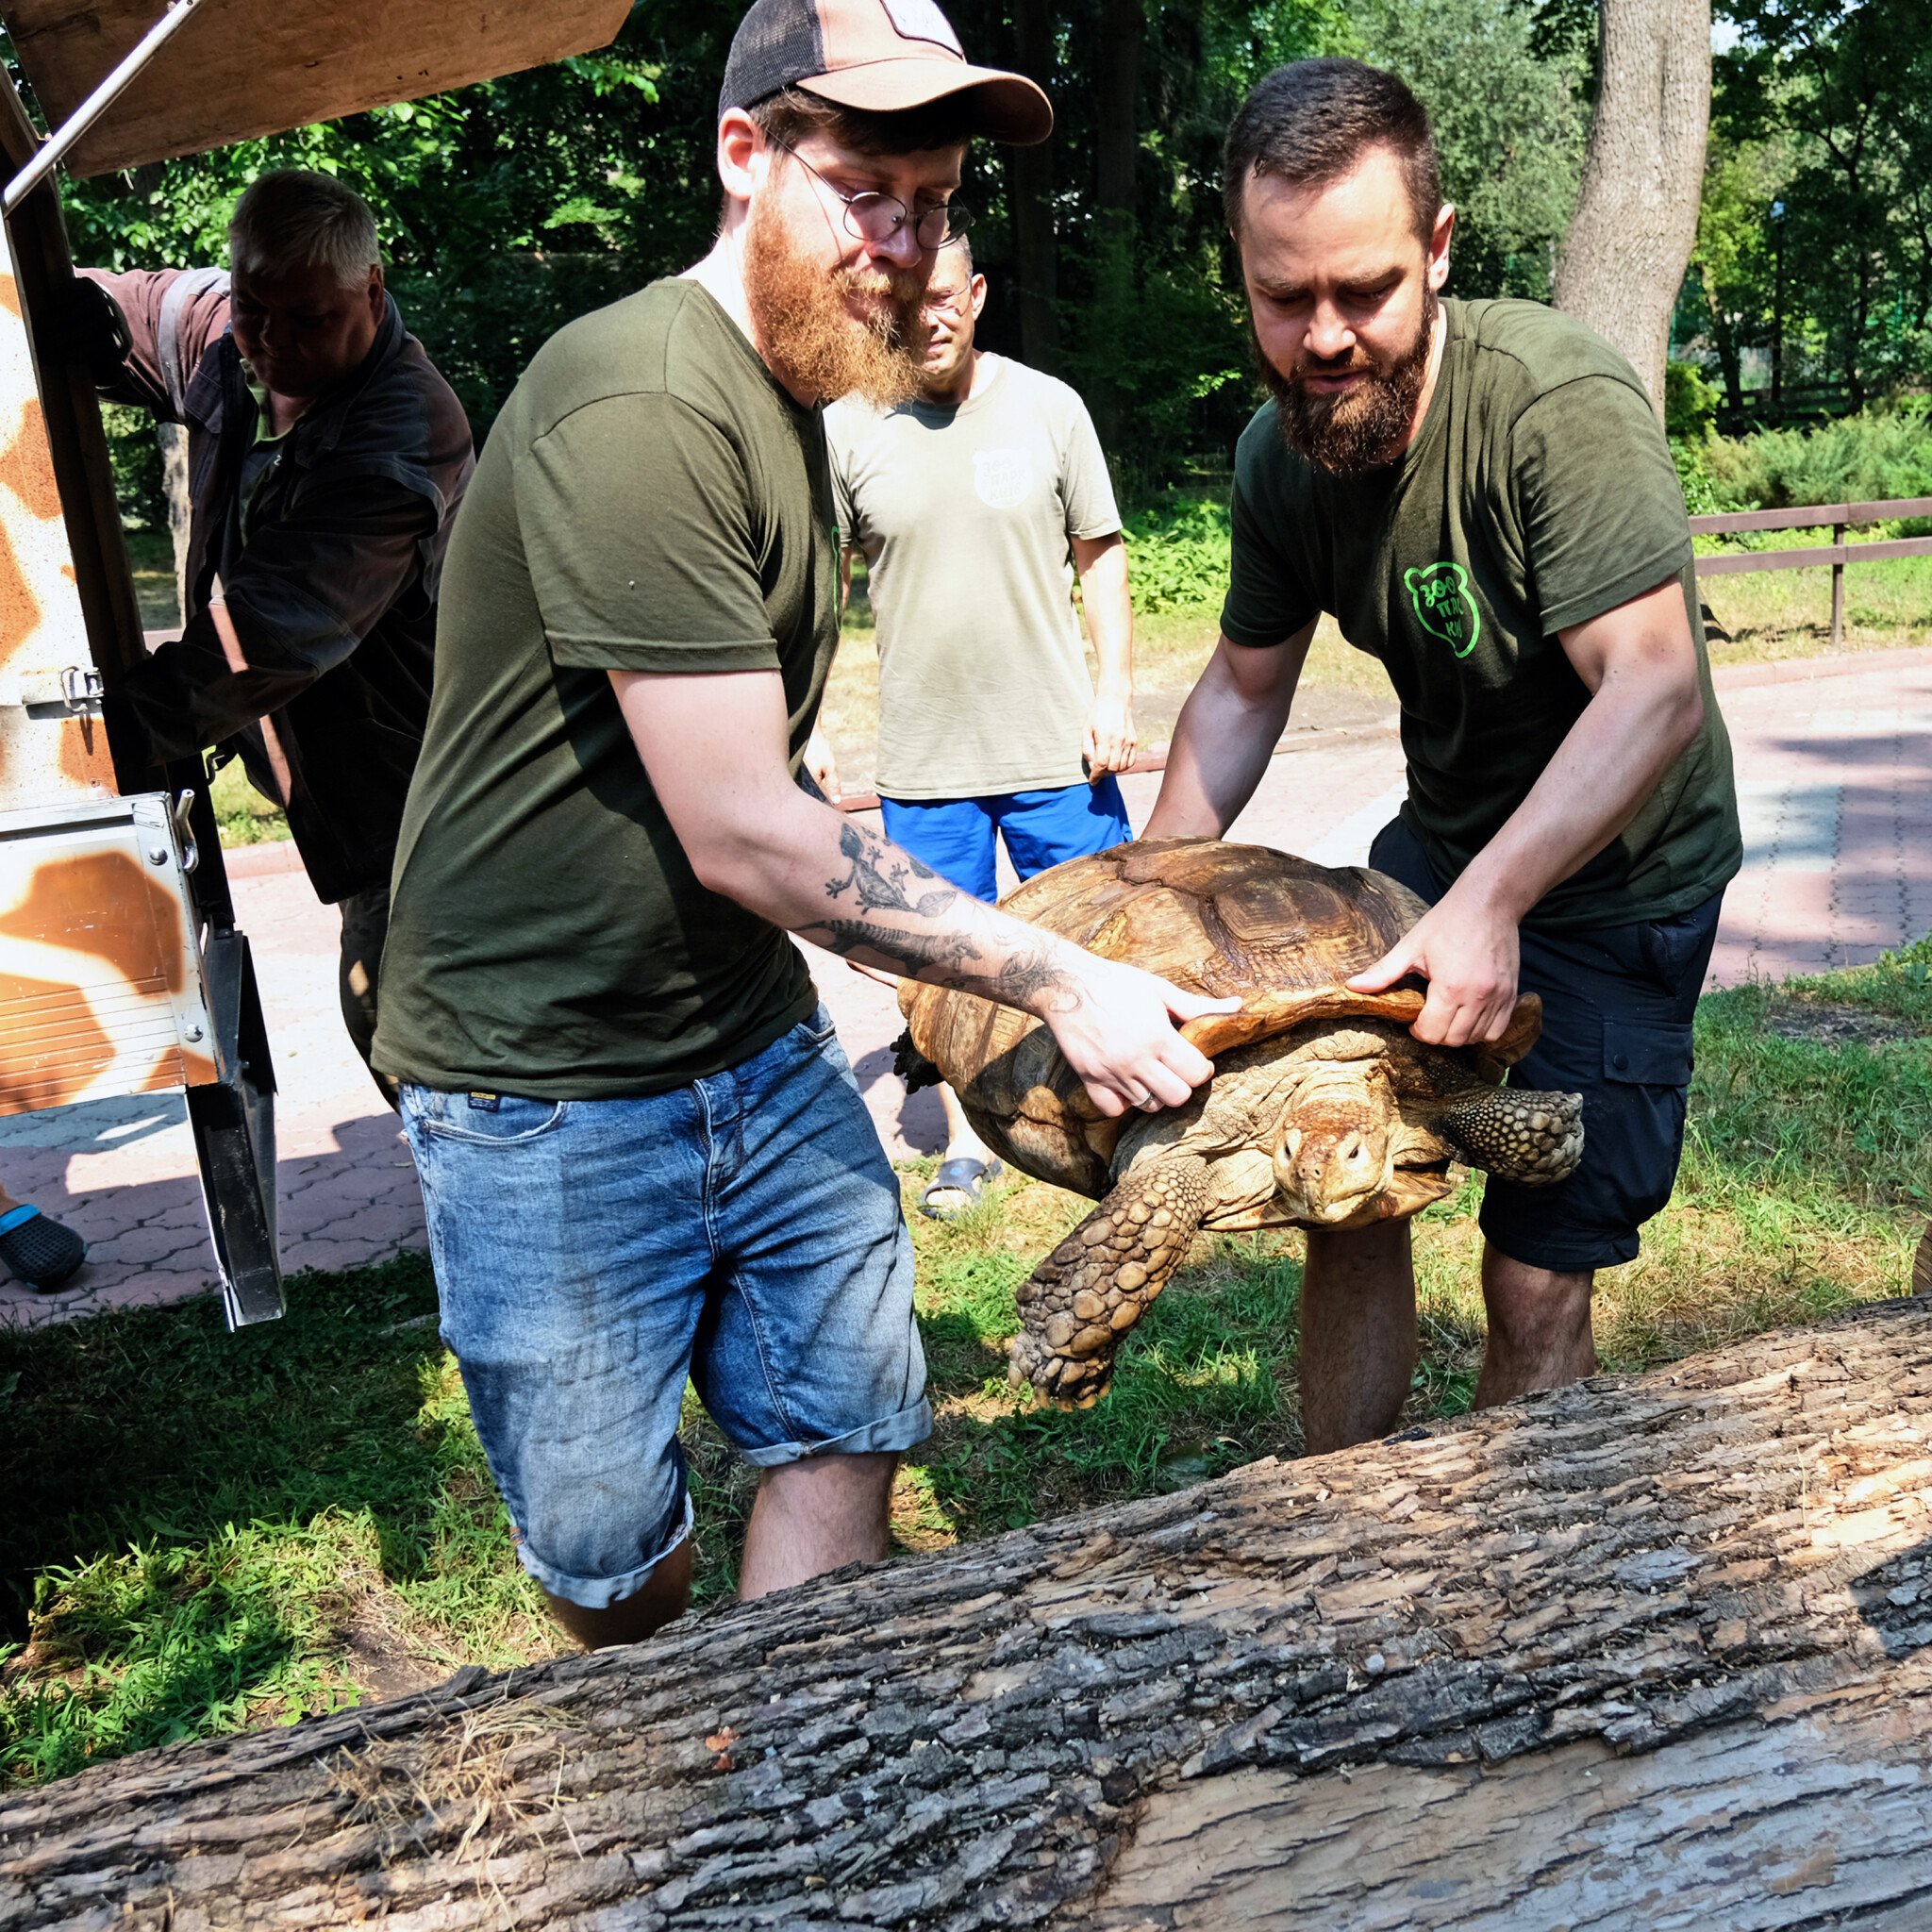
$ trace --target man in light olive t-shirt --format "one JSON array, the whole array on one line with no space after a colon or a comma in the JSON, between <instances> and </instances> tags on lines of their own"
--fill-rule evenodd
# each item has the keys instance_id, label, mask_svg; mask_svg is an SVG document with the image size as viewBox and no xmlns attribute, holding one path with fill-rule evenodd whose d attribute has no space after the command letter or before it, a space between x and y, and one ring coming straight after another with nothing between
<instances>
[{"instance_id":1,"label":"man in light olive t-shirt","mask_svg":"<svg viewBox=\"0 0 1932 1932\"><path fill-rule=\"evenodd\" d=\"M1408 798L1369 854L1431 908L1394 949L1350 982L1366 992L1418 975L1429 988L1416 1036L1449 1047L1499 1039L1522 990L1542 999L1543 1032L1511 1081L1584 1095L1582 1164L1553 1188L1487 1181L1481 1213L1488 1338L1477 1404L1571 1380L1595 1368L1590 1309L1594 1271L1636 1257L1641 1225L1668 1201L1682 1146L1694 1013L1724 888L1742 858L1728 743L1711 688L1681 490L1653 404L1624 357L1574 320L1530 302L1441 300L1453 230L1425 112L1399 78L1350 60L1322 59L1281 68L1256 87L1228 134L1225 194L1271 400L1241 437L1235 470L1231 580L1217 651L1181 715L1148 836L1223 834L1254 791L1287 716L1317 619L1330 614L1350 644L1380 659L1400 700ZM1302 1389L1308 1446L1323 1451L1386 1432L1400 1416L1415 1360L1415 1291L1407 1222L1310 1231L1302 1306Z\"/></svg>"},{"instance_id":2,"label":"man in light olive t-shirt","mask_svg":"<svg viewBox=\"0 0 1932 1932\"><path fill-rule=\"evenodd\" d=\"M887 410L848 396L825 411L837 509L847 558L864 557L880 662L877 785L887 834L956 885L988 901L996 896L996 841L1003 841L1019 879L1132 837L1116 774L1133 759L1131 625L1124 541L1105 458L1084 403L1067 384L974 345L988 287L964 240L942 251L928 285L925 313L932 329L918 396ZM975 1136L950 1088L941 1087L949 1141L921 1206L934 1216L969 1207L1000 1165ZM1091 677L1073 592L1076 571L1100 676ZM808 757L824 782L830 751L818 740Z\"/></svg>"}]
</instances>

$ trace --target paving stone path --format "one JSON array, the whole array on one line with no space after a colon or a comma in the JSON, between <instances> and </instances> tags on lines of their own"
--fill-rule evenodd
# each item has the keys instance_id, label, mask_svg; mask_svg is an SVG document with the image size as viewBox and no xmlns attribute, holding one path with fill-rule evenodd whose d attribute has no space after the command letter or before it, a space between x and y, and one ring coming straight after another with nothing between
<instances>
[{"instance_id":1,"label":"paving stone path","mask_svg":"<svg viewBox=\"0 0 1932 1932\"><path fill-rule=\"evenodd\" d=\"M1857 964L1932 930L1932 649L1745 668L1718 678L1736 752L1746 843L1746 867L1728 893L1710 980L1713 986ZM342 1032L336 996L336 920L277 847L232 855L240 911L257 956L277 1071L281 1236L287 1268L336 1268L386 1257L423 1240L421 1204L407 1149ZM205 1290L213 1269L181 1097L163 1094L0 1119L0 1175L10 1191L75 1224L91 1241L90 1259L66 1293L44 1297L0 1280L0 1322L29 1324L117 1307L175 1302ZM1391 712L1342 728L1295 734L1232 833L1332 863L1357 862L1402 798L1402 761ZM811 961L883 1140L895 1159L938 1150L941 1116L930 1092L908 1098L891 1072L889 1043L900 1025L890 991L816 952ZM1143 822L1160 780L1150 773L1124 781L1130 814Z\"/></svg>"}]
</instances>

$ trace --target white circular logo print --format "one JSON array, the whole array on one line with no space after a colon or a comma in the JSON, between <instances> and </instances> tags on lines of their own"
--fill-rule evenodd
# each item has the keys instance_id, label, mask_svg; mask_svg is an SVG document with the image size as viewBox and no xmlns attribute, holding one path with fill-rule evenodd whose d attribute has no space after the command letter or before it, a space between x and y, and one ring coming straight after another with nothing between
<instances>
[{"instance_id":1,"label":"white circular logo print","mask_svg":"<svg viewBox=\"0 0 1932 1932\"><path fill-rule=\"evenodd\" d=\"M1034 465L1031 454L1024 449L992 449L974 452L975 491L982 503L994 509L1008 509L1021 506L1031 493L1034 483Z\"/></svg>"}]
</instances>

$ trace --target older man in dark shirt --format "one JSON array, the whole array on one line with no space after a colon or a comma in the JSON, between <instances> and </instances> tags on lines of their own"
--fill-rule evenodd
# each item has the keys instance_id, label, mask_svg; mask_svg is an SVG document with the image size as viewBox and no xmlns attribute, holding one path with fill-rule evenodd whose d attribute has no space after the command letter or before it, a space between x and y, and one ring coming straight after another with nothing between
<instances>
[{"instance_id":1,"label":"older man in dark shirt","mask_svg":"<svg viewBox=\"0 0 1932 1932\"><path fill-rule=\"evenodd\" d=\"M182 636L159 647L108 700L108 723L121 755L139 763L197 754L211 744L242 758L253 783L281 805L318 897L342 908L342 1014L358 1051L368 1059L396 834L427 714L439 576L449 528L475 462L464 411L386 292L374 216L361 197L326 175L286 170L261 177L240 200L229 229L231 269L85 275L94 335L112 345L95 359L104 392L187 427L192 513Z\"/></svg>"}]
</instances>

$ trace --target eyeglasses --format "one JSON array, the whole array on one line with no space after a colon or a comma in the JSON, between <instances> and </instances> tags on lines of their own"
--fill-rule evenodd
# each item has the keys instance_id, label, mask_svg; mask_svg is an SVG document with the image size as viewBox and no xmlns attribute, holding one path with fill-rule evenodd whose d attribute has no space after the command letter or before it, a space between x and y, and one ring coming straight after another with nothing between
<instances>
[{"instance_id":1,"label":"eyeglasses","mask_svg":"<svg viewBox=\"0 0 1932 1932\"><path fill-rule=\"evenodd\" d=\"M774 142L844 206L847 231L874 244L887 242L912 218L914 236L922 249L931 253L964 235L972 224L972 209L956 200L929 208L913 219L904 201L874 190L849 195L836 187L787 142Z\"/></svg>"}]
</instances>

